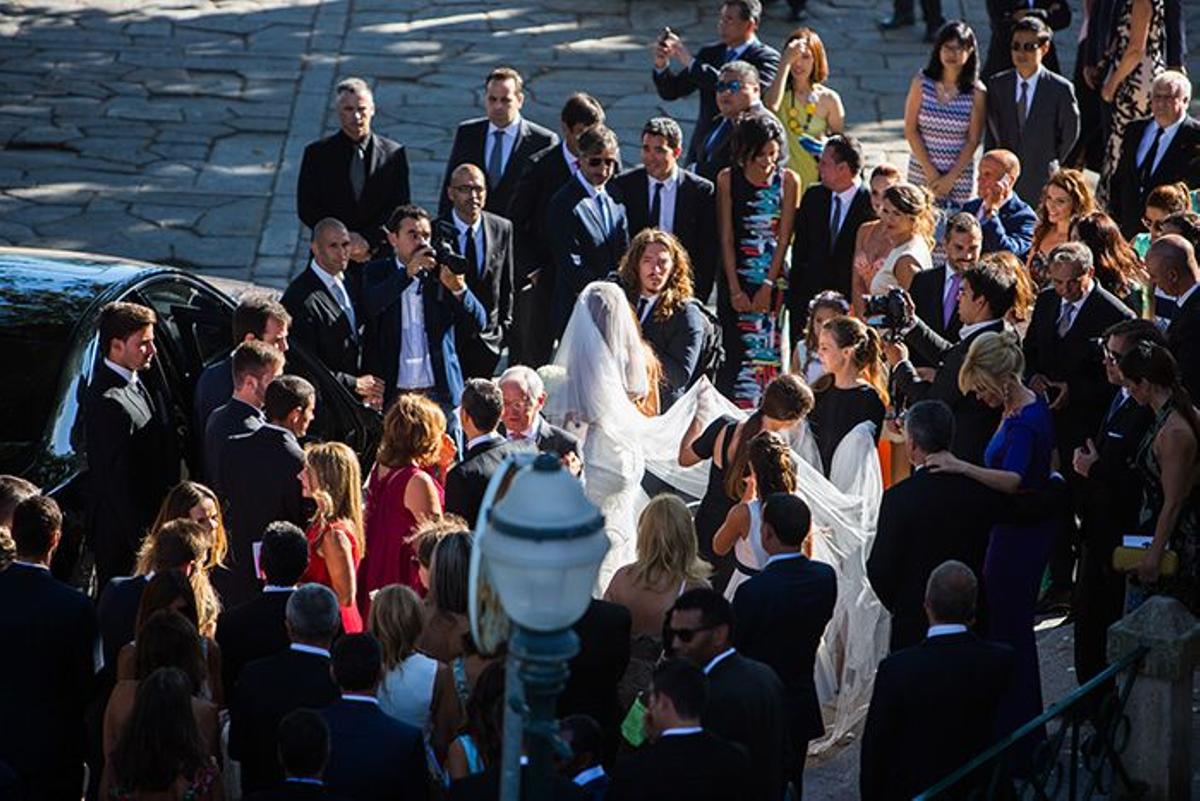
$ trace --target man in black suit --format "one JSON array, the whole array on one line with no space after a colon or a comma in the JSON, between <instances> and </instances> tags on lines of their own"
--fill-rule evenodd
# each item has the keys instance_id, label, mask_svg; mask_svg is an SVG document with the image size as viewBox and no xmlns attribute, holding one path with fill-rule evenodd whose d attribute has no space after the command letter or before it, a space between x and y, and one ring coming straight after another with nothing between
<instances>
[{"instance_id":1,"label":"man in black suit","mask_svg":"<svg viewBox=\"0 0 1200 801\"><path fill-rule=\"evenodd\" d=\"M204 432L204 463L206 467L206 479L212 486L220 486L219 470L222 451L229 437L252 432L262 425L264 419L262 410L267 386L282 373L285 361L283 353L273 346L257 340L249 340L238 345L233 354L231 365L235 389L228 402L214 410L207 420Z\"/></svg>"},{"instance_id":2,"label":"man in black suit","mask_svg":"<svg viewBox=\"0 0 1200 801\"><path fill-rule=\"evenodd\" d=\"M908 478L892 486L884 494L879 513L877 533L867 564L867 577L877 597L891 615L890 651L894 652L918 644L924 638L927 624L924 608L925 587L932 570L949 559L959 560L976 572L981 571L990 531L1003 499L999 494L963 475L925 469L926 457L949 450L954 434L954 414L942 400L919 401L908 409L904 418L904 435L913 472Z\"/></svg>"},{"instance_id":3,"label":"man in black suit","mask_svg":"<svg viewBox=\"0 0 1200 801\"><path fill-rule=\"evenodd\" d=\"M957 342L962 325L958 312L958 298L964 272L978 262L981 254L982 234L977 217L961 211L950 217L945 226L943 245L947 262L939 267L918 272L913 278L909 291L912 298L916 315L937 335L948 342ZM934 367L937 363L931 363L915 352L911 357L917 367Z\"/></svg>"},{"instance_id":4,"label":"man in black suit","mask_svg":"<svg viewBox=\"0 0 1200 801\"><path fill-rule=\"evenodd\" d=\"M1155 287L1175 298L1179 308L1167 331L1169 347L1178 364L1182 383L1193 397L1200 397L1200 294L1196 290L1200 282L1200 270L1195 249L1188 240L1176 234L1167 234L1153 242L1146 256L1146 269Z\"/></svg>"},{"instance_id":5,"label":"man in black suit","mask_svg":"<svg viewBox=\"0 0 1200 801\"><path fill-rule=\"evenodd\" d=\"M857 232L862 223L875 218L869 188L858 179L864 159L861 144L850 136L836 135L829 138L818 162L820 182L809 187L803 194L796 220L787 302L790 315L793 347L804 335L804 321L808 315L808 305L813 296L824 290L833 289L850 299L852 292L852 266Z\"/></svg>"},{"instance_id":6,"label":"man in black suit","mask_svg":"<svg viewBox=\"0 0 1200 801\"><path fill-rule=\"evenodd\" d=\"M315 224L311 246L312 264L291 281L280 300L293 319L291 332L294 340L300 343L333 374L342 385L369 405L381 408L384 389L381 380L374 375L364 373L362 366L363 334L367 317L361 297L360 277L357 271L349 272L351 238L346 226L336 219L326 217Z\"/></svg>"},{"instance_id":7,"label":"man in black suit","mask_svg":"<svg viewBox=\"0 0 1200 801\"><path fill-rule=\"evenodd\" d=\"M510 455L517 453L534 453L537 449L532 442L508 440L497 431L503 409L503 397L498 385L486 379L474 378L468 380L462 394L459 412L465 444L462 460L449 471L445 484L445 511L461 516L473 530L485 492L492 477Z\"/></svg>"},{"instance_id":8,"label":"man in black suit","mask_svg":"<svg viewBox=\"0 0 1200 801\"><path fill-rule=\"evenodd\" d=\"M948 561L937 567L929 577L924 602L930 625L926 639L918 645L889 655L879 666L863 735L860 770L860 788L862 801L905 801L929 788L985 749L994 740L996 708L1013 675L1013 653L1007 645L981 641L967 630L976 610L977 584L972 570L960 562Z\"/></svg>"},{"instance_id":9,"label":"man in black suit","mask_svg":"<svg viewBox=\"0 0 1200 801\"><path fill-rule=\"evenodd\" d=\"M546 148L532 156L519 181L511 209L511 217L515 230L516 252L514 289L517 293L515 304L514 332L510 340L510 362L540 367L550 360L554 342L550 315L554 283L553 262L545 226L550 199L578 172L578 138L584 130L605 121L604 110L595 98L585 93L576 93L567 98L560 115L561 142Z\"/></svg>"},{"instance_id":10,"label":"man in black suit","mask_svg":"<svg viewBox=\"0 0 1200 801\"><path fill-rule=\"evenodd\" d=\"M783 682L788 724L792 745L789 775L796 801L802 797L803 774L809 741L825 733L814 681L814 669L817 650L834 608L837 594L837 578L832 566L806 558L801 547L811 528L811 512L806 503L795 495L775 493L766 497L762 510L761 535L763 549L769 556L763 570L738 586L732 605L736 621L735 642L741 654L770 666Z\"/></svg>"},{"instance_id":11,"label":"man in black suit","mask_svg":"<svg viewBox=\"0 0 1200 801\"><path fill-rule=\"evenodd\" d=\"M682 130L671 117L654 117L646 123L641 134L642 166L626 171L612 180L614 192L619 193L626 207L630 237L647 228L655 228L675 235L687 251L692 267L693 294L702 301L706 301L711 293L716 273L718 249L715 220L715 190L712 182L682 168L678 163L682 150Z\"/></svg>"},{"instance_id":12,"label":"man in black suit","mask_svg":"<svg viewBox=\"0 0 1200 801\"><path fill-rule=\"evenodd\" d=\"M1021 165L1015 154L1007 150L997 149L985 152L979 163L977 182L978 196L963 205L962 211L977 216L983 235L983 254L1008 250L1024 262L1031 245L1037 213L1013 191L1021 173Z\"/></svg>"},{"instance_id":13,"label":"man in black suit","mask_svg":"<svg viewBox=\"0 0 1200 801\"><path fill-rule=\"evenodd\" d=\"M1074 451L1072 465L1076 474L1082 478L1080 556L1073 601L1076 680L1082 685L1107 667L1106 643L1108 627L1120 618L1124 610L1125 576L1112 568L1112 553L1122 542L1122 537L1136 530L1142 502L1141 481L1133 460L1153 419L1152 409L1134 402L1122 385L1123 377L1117 366L1122 356L1144 341L1166 348L1166 338L1152 321L1138 319L1118 323L1105 331L1104 364L1108 380L1118 390L1095 434Z\"/></svg>"},{"instance_id":14,"label":"man in black suit","mask_svg":"<svg viewBox=\"0 0 1200 801\"><path fill-rule=\"evenodd\" d=\"M220 470L222 484L217 491L225 502L225 519L229 542L227 591L223 595L224 604L232 607L258 597L260 584L254 551L269 524L280 520L303 526L308 522L298 476L304 464L304 453L298 441L306 434L315 412L315 390L306 380L284 374L267 386L264 409L266 422L253 432L231 438L223 449Z\"/></svg>"},{"instance_id":15,"label":"man in black suit","mask_svg":"<svg viewBox=\"0 0 1200 801\"><path fill-rule=\"evenodd\" d=\"M299 174L297 193L298 217L316 233L317 223L326 218L340 219L350 230L349 257L363 263L373 257L385 255L386 246L383 225L393 208L410 202L409 169L405 150L402 145L370 130L375 110L373 95L367 83L359 78L348 78L338 83L335 93L335 105L341 129L331 136L308 145L305 149Z\"/></svg>"},{"instance_id":16,"label":"man in black suit","mask_svg":"<svg viewBox=\"0 0 1200 801\"><path fill-rule=\"evenodd\" d=\"M579 293L589 283L603 278L616 269L628 245L629 233L624 205L606 191L606 185L617 171L619 164L619 145L615 133L603 125L596 125L583 132L579 138L580 168L575 180L569 181L553 196L547 209L545 235L550 239L551 268L554 274L554 293L552 307L553 337L562 337Z\"/></svg>"},{"instance_id":17,"label":"man in black suit","mask_svg":"<svg viewBox=\"0 0 1200 801\"><path fill-rule=\"evenodd\" d=\"M668 101L679 99L699 90L699 110L696 127L689 146L686 162L691 165L701 162L702 151L713 127L718 121L717 86L723 66L736 60L747 63L755 68L761 82L769 84L778 71L780 53L759 40L756 35L761 19L762 5L759 0L729 0L721 4L717 26L719 41L702 47L694 57L680 37L668 29L664 29L655 48L653 78L659 97ZM678 73L669 68L672 57L683 67Z\"/></svg>"},{"instance_id":18,"label":"man in black suit","mask_svg":"<svg viewBox=\"0 0 1200 801\"><path fill-rule=\"evenodd\" d=\"M48 566L61 537L62 514L54 500L38 494L19 503L13 512L12 533L17 559L0 574L0 642L4 642L5 656L0 662L0 758L17 776L17 797L50 801L76 801L82 796L85 747L84 714L93 689L101 655L95 612L86 596L53 578Z\"/></svg>"},{"instance_id":19,"label":"man in black suit","mask_svg":"<svg viewBox=\"0 0 1200 801\"><path fill-rule=\"evenodd\" d=\"M911 26L915 24L915 17L914 0L893 0L893 11L891 15L878 21L878 26L881 30L888 31ZM941 0L921 0L922 13L925 24L924 41L931 43L935 40L936 34L945 22L941 9Z\"/></svg>"},{"instance_id":20,"label":"man in black suit","mask_svg":"<svg viewBox=\"0 0 1200 801\"><path fill-rule=\"evenodd\" d=\"M154 327L157 319L152 309L134 303L114 302L102 308L98 324L102 363L96 365L87 392L85 404L86 447L88 470L88 541L95 555L98 586L103 587L110 577L131 574L142 535L152 523L167 489L174 484L178 474L178 461L172 462L173 438L144 377L156 355Z\"/></svg>"},{"instance_id":21,"label":"man in black suit","mask_svg":"<svg viewBox=\"0 0 1200 801\"><path fill-rule=\"evenodd\" d=\"M709 684L702 671L687 661L672 658L656 667L646 699L647 709L644 725L647 733L653 741L620 763L614 772L608 798L612 801L640 801L645 798L660 801L749 801L752 797L752 768L745 749L729 742L701 725L709 699Z\"/></svg>"},{"instance_id":22,"label":"man in black suit","mask_svg":"<svg viewBox=\"0 0 1200 801\"><path fill-rule=\"evenodd\" d=\"M758 72L754 66L744 60L730 61L722 67L715 85L717 116L707 130L703 140L693 140L694 159L688 162L688 169L715 184L718 174L733 163L733 133L740 115L749 111L768 113L761 101L762 83Z\"/></svg>"},{"instance_id":23,"label":"man in black suit","mask_svg":"<svg viewBox=\"0 0 1200 801\"><path fill-rule=\"evenodd\" d=\"M373 373L382 376L384 403L389 404L401 392L422 392L440 404L453 431L458 425L451 412L459 402L463 386L463 374L457 351L456 330L478 333L487 322L484 308L468 285L465 276L453 273L448 266L437 263L430 243L432 232L429 213L418 206L407 205L397 208L387 222L387 229L394 256L372 262L363 269L367 300L364 304L367 332L364 362Z\"/></svg>"},{"instance_id":24,"label":"man in black suit","mask_svg":"<svg viewBox=\"0 0 1200 801\"><path fill-rule=\"evenodd\" d=\"M463 164L473 164L485 175L487 195L486 210L502 217L512 219L511 207L519 179L533 155L558 143L559 137L550 130L524 119L521 112L525 98L521 73L509 67L497 67L490 72L485 80L484 91L485 117L463 121L457 127L441 188L438 216L444 218L448 217L454 197L447 194L453 183L453 171Z\"/></svg>"},{"instance_id":25,"label":"man in black suit","mask_svg":"<svg viewBox=\"0 0 1200 801\"><path fill-rule=\"evenodd\" d=\"M1061 74L1057 53L1050 41L1050 31L1064 31L1071 26L1072 16L1068 0L987 0L987 11L990 23L991 33L987 54L980 77L987 80L1018 63L1021 53L1010 48L1014 32L1021 29L1022 24L1035 21L1045 30L1047 47L1044 56L1046 69L1056 74ZM1022 195L1030 198L1038 195Z\"/></svg>"},{"instance_id":26,"label":"man in black suit","mask_svg":"<svg viewBox=\"0 0 1200 801\"><path fill-rule=\"evenodd\" d=\"M266 294L251 293L241 297L233 315L233 347L246 341L257 340L275 347L286 355L291 316L279 301ZM233 393L232 352L221 359L205 367L197 380L194 397L195 431L203 433L209 416L215 409L228 401Z\"/></svg>"},{"instance_id":27,"label":"man in black suit","mask_svg":"<svg viewBox=\"0 0 1200 801\"><path fill-rule=\"evenodd\" d=\"M533 440L539 451L555 453L572 472L577 475L580 467L580 442L574 435L548 422L540 413L547 399L543 381L536 371L526 365L516 365L503 372L497 382L502 394L504 405L502 421L505 435L510 440Z\"/></svg>"},{"instance_id":28,"label":"man in black suit","mask_svg":"<svg viewBox=\"0 0 1200 801\"><path fill-rule=\"evenodd\" d=\"M230 703L229 755L241 763L243 794L273 787L284 778L277 759L277 734L280 722L289 712L301 708L321 708L337 700L338 692L331 676L329 647L340 625L337 599L331 590L319 584L306 584L294 590L286 605L286 626L290 644L287 650L249 663L241 671Z\"/></svg>"},{"instance_id":29,"label":"man in black suit","mask_svg":"<svg viewBox=\"0 0 1200 801\"><path fill-rule=\"evenodd\" d=\"M1147 196L1154 187L1182 181L1192 188L1200 187L1200 120L1187 115L1192 91L1189 78L1179 72L1168 71L1158 74L1152 84L1151 104L1152 118L1130 123L1126 128L1119 161L1108 188L1108 211L1121 228L1123 234L1130 239L1143 230L1142 220Z\"/></svg>"},{"instance_id":30,"label":"man in black suit","mask_svg":"<svg viewBox=\"0 0 1200 801\"><path fill-rule=\"evenodd\" d=\"M333 647L331 665L341 696L321 713L330 730L330 757L325 770L325 779L331 792L352 801L369 801L373 799L427 799L429 781L427 773L424 742L419 729L390 717L379 708L376 692L384 673L380 645L371 634L352 634L341 637Z\"/></svg>"},{"instance_id":31,"label":"man in black suit","mask_svg":"<svg viewBox=\"0 0 1200 801\"><path fill-rule=\"evenodd\" d=\"M333 797L326 788L322 776L330 754L330 735L328 727L318 711L300 708L288 713L280 722L277 732L279 761L283 769L284 777L282 784L250 795L246 801L332 801Z\"/></svg>"},{"instance_id":32,"label":"man in black suit","mask_svg":"<svg viewBox=\"0 0 1200 801\"><path fill-rule=\"evenodd\" d=\"M972 342L980 333L1005 330L1004 317L1015 302L1015 278L996 265L978 264L965 270L958 302L958 312L962 325L959 342L951 343L936 334L920 318L916 318L901 343L885 343L884 350L893 371L896 393L910 403L927 399L942 400L952 409L955 419L955 434L951 450L956 457L982 465L984 450L1000 423L999 412L987 406L972 394L963 394L959 387L958 374ZM938 367L932 381L921 379L908 355L910 348Z\"/></svg>"},{"instance_id":33,"label":"man in black suit","mask_svg":"<svg viewBox=\"0 0 1200 801\"><path fill-rule=\"evenodd\" d=\"M559 720L559 736L571 752L571 757L559 763L559 773L587 792L593 801L605 801L612 781L601 763L603 732L598 722L588 715L574 714Z\"/></svg>"},{"instance_id":34,"label":"man in black suit","mask_svg":"<svg viewBox=\"0 0 1200 801\"><path fill-rule=\"evenodd\" d=\"M453 171L447 191L454 206L442 219L452 227L456 237L457 252L465 256L467 264L466 281L468 287L484 307L487 317L483 330L473 331L470 325L461 323L456 333L456 344L465 377L489 378L493 376L512 327L514 254L512 224L505 218L484 210L488 192L484 173L476 166L465 162Z\"/></svg>"},{"instance_id":35,"label":"man in black suit","mask_svg":"<svg viewBox=\"0 0 1200 801\"><path fill-rule=\"evenodd\" d=\"M1017 155L1022 168L1014 187L1017 196L1037 202L1048 179L1068 157L1079 135L1080 114L1072 85L1048 64L1042 64L1052 46L1050 28L1038 18L1029 16L1012 25L1011 40L1013 67L993 74L987 81L988 98L985 146L989 151L1003 147ZM1067 7L1063 0L1053 0L1059 5ZM1003 49L1008 52L1007 41Z\"/></svg>"},{"instance_id":36,"label":"man in black suit","mask_svg":"<svg viewBox=\"0 0 1200 801\"><path fill-rule=\"evenodd\" d=\"M589 715L599 723L604 733L601 757L605 765L612 766L619 743L619 730L622 711L619 707L617 687L629 663L632 620L629 610L619 604L593 599L581 618L574 624L573 629L580 641L580 650L569 662L570 675L558 700L557 711L559 718L575 714Z\"/></svg>"},{"instance_id":37,"label":"man in black suit","mask_svg":"<svg viewBox=\"0 0 1200 801\"><path fill-rule=\"evenodd\" d=\"M784 686L774 671L766 664L739 654L733 646L734 620L731 604L719 593L707 588L689 590L679 596L669 612L664 633L664 645L670 654L680 656L703 670L709 681L709 698L702 717L704 728L747 749L751 759L751 772L741 780L747 785L746 797L758 801L776 801L782 796L789 773L789 719L786 712Z\"/></svg>"},{"instance_id":38,"label":"man in black suit","mask_svg":"<svg viewBox=\"0 0 1200 801\"><path fill-rule=\"evenodd\" d=\"M308 565L308 543L303 531L291 522L277 521L268 525L263 535L259 563L265 578L265 584L259 596L236 607L225 609L218 618L216 639L221 651L223 687L233 688L243 667L252 661L272 655L287 649L289 643L285 619L286 606Z\"/></svg>"}]
</instances>

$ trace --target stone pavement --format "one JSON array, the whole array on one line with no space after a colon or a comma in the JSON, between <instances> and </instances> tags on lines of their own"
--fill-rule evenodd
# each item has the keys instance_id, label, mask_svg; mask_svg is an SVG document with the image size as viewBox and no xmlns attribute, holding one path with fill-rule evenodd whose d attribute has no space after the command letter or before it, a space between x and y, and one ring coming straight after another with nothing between
<instances>
[{"instance_id":1,"label":"stone pavement","mask_svg":"<svg viewBox=\"0 0 1200 801\"><path fill-rule=\"evenodd\" d=\"M375 128L407 144L415 200L432 207L455 125L462 118L479 114L482 78L493 64L513 64L528 77L526 116L553 127L564 95L581 88L598 95L623 143L626 163L636 164L639 126L653 113L670 112L690 127L697 107L693 97L666 105L653 93L647 43L667 23L695 45L713 38L711 4L672 0L439 0L437 4L372 0L12 0L0 6L0 242L78 249L136 257L280 286L302 261L307 239L295 216L295 182L303 146L337 126L329 112L330 92L337 78L360 74L374 83L379 111ZM885 157L904 164L901 115L907 82L929 52L914 28L883 37L872 25L886 5L875 0L812 0L810 23L825 38L833 71L830 82L844 97L851 131L866 142L872 164ZM781 0L768 5L762 38L777 46L790 28ZM946 16L964 15L987 40L983 2L947 0ZM1200 30L1199 5L1191 7L1192 30Z\"/></svg>"}]
</instances>

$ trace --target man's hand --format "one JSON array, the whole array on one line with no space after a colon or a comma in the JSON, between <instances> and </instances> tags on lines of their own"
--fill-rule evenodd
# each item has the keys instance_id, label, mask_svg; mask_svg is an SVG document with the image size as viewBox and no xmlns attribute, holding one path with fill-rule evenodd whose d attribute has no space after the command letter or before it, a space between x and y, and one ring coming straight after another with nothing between
<instances>
[{"instance_id":1,"label":"man's hand","mask_svg":"<svg viewBox=\"0 0 1200 801\"><path fill-rule=\"evenodd\" d=\"M990 216L996 213L1008 198L1012 184L1012 180L1010 176L1006 174L1000 178L988 193L982 197L982 208L986 215Z\"/></svg>"},{"instance_id":2,"label":"man's hand","mask_svg":"<svg viewBox=\"0 0 1200 801\"><path fill-rule=\"evenodd\" d=\"M1057 411L1066 408L1069 403L1069 385L1065 382L1052 382L1048 382L1048 387L1053 388L1058 390L1057 394L1049 404L1050 410Z\"/></svg>"},{"instance_id":3,"label":"man's hand","mask_svg":"<svg viewBox=\"0 0 1200 801\"><path fill-rule=\"evenodd\" d=\"M684 68L689 69L694 58L680 37L676 34L672 34L665 40L665 45L669 50L670 54L679 61Z\"/></svg>"},{"instance_id":4,"label":"man's hand","mask_svg":"<svg viewBox=\"0 0 1200 801\"><path fill-rule=\"evenodd\" d=\"M561 457L560 461L563 466L572 476L579 477L582 472L582 464L578 455L572 450L566 453Z\"/></svg>"},{"instance_id":5,"label":"man's hand","mask_svg":"<svg viewBox=\"0 0 1200 801\"><path fill-rule=\"evenodd\" d=\"M405 265L408 276L415 279L422 273L435 267L436 266L432 248L426 247L417 252Z\"/></svg>"},{"instance_id":6,"label":"man's hand","mask_svg":"<svg viewBox=\"0 0 1200 801\"><path fill-rule=\"evenodd\" d=\"M908 360L909 354L907 346L902 342L885 341L883 345L884 354L890 367L894 367L900 362Z\"/></svg>"},{"instance_id":7,"label":"man's hand","mask_svg":"<svg viewBox=\"0 0 1200 801\"><path fill-rule=\"evenodd\" d=\"M1098 461L1099 457L1092 439L1088 438L1082 446L1076 448L1073 454L1073 467L1076 473L1084 477L1088 477L1092 466Z\"/></svg>"},{"instance_id":8,"label":"man's hand","mask_svg":"<svg viewBox=\"0 0 1200 801\"><path fill-rule=\"evenodd\" d=\"M460 275L455 273L443 264L440 268L439 278L443 286L456 296L465 292L467 288L465 275Z\"/></svg>"},{"instance_id":9,"label":"man's hand","mask_svg":"<svg viewBox=\"0 0 1200 801\"><path fill-rule=\"evenodd\" d=\"M667 69L669 65L671 51L669 47L661 41L656 40L651 47L654 60L654 68L659 71Z\"/></svg>"},{"instance_id":10,"label":"man's hand","mask_svg":"<svg viewBox=\"0 0 1200 801\"><path fill-rule=\"evenodd\" d=\"M370 375L364 375L357 378L355 384L355 391L370 407L377 409L382 409L384 383L380 378Z\"/></svg>"},{"instance_id":11,"label":"man's hand","mask_svg":"<svg viewBox=\"0 0 1200 801\"><path fill-rule=\"evenodd\" d=\"M350 239L349 256L351 260L358 262L364 262L370 259L371 253L370 247L366 239L356 232L350 232Z\"/></svg>"},{"instance_id":12,"label":"man's hand","mask_svg":"<svg viewBox=\"0 0 1200 801\"><path fill-rule=\"evenodd\" d=\"M938 198L946 196L953 188L954 181L950 179L948 175L938 174L937 177L927 182L927 188Z\"/></svg>"},{"instance_id":13,"label":"man's hand","mask_svg":"<svg viewBox=\"0 0 1200 801\"><path fill-rule=\"evenodd\" d=\"M454 439L449 433L443 432L437 456L437 464L440 469L441 474L444 478L456 461L458 454Z\"/></svg>"}]
</instances>

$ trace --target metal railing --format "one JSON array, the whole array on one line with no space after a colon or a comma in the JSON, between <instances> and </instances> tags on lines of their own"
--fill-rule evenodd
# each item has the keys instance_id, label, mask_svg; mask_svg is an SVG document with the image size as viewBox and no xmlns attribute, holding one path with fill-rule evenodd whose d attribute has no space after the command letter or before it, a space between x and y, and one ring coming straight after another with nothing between
<instances>
[{"instance_id":1,"label":"metal railing","mask_svg":"<svg viewBox=\"0 0 1200 801\"><path fill-rule=\"evenodd\" d=\"M1010 801L1029 799L1037 801L1084 801L1096 797L1139 798L1146 790L1131 780L1120 758L1132 734L1125 709L1138 668L1150 649L1142 647L1119 660L1058 702L918 796L913 801L945 801L955 799ZM1060 725L1035 747L1029 769L1018 776L1012 765L1014 753L1029 745L1018 742L1058 719Z\"/></svg>"}]
</instances>

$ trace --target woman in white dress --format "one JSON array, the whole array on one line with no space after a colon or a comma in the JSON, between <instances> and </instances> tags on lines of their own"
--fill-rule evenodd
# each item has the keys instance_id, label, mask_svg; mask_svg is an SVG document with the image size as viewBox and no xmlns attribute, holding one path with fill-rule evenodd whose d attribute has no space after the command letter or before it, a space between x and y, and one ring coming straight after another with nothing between
<instances>
[{"instance_id":1,"label":"woman in white dress","mask_svg":"<svg viewBox=\"0 0 1200 801\"><path fill-rule=\"evenodd\" d=\"M899 183L886 190L879 219L894 246L873 278L868 289L871 295L885 294L889 289L899 286L907 290L917 272L932 268L931 250L934 244L935 216L932 197L928 190L910 183Z\"/></svg>"}]
</instances>

